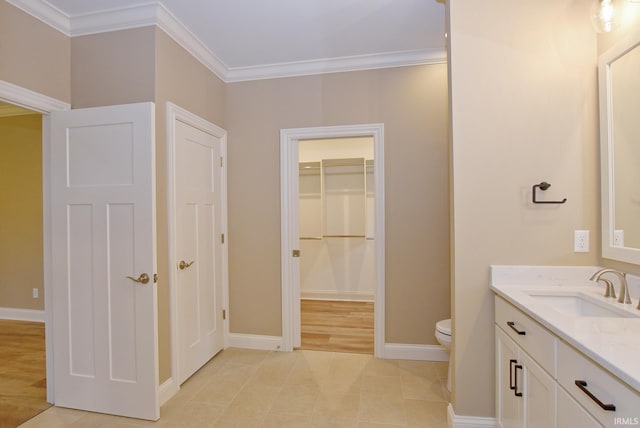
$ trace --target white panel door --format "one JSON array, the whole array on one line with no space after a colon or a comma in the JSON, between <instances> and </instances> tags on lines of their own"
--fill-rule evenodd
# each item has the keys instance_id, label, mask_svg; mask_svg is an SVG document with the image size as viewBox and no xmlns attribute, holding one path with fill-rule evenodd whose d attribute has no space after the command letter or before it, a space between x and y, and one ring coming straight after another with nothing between
<instances>
[{"instance_id":1,"label":"white panel door","mask_svg":"<svg viewBox=\"0 0 640 428\"><path fill-rule=\"evenodd\" d=\"M177 303L178 371L179 383L183 382L224 347L222 279L222 269L221 214L222 206L221 171L221 139L177 120L175 124L176 239L177 280L176 289Z\"/></svg>"},{"instance_id":2,"label":"white panel door","mask_svg":"<svg viewBox=\"0 0 640 428\"><path fill-rule=\"evenodd\" d=\"M547 373L525 352L520 349L520 359L524 368L524 375L525 383L523 392L524 404L524 417L525 427L530 428L556 428L556 381Z\"/></svg>"},{"instance_id":3,"label":"white panel door","mask_svg":"<svg viewBox=\"0 0 640 428\"><path fill-rule=\"evenodd\" d=\"M143 103L55 112L51 116L51 186L53 307L55 404L59 406L153 420L159 419L158 392L157 313L157 298L154 274L156 270L155 170L154 137L154 103Z\"/></svg>"},{"instance_id":4,"label":"white panel door","mask_svg":"<svg viewBox=\"0 0 640 428\"><path fill-rule=\"evenodd\" d=\"M497 426L501 428L523 428L523 398L515 393L521 394L523 388L522 381L522 372L518 373L516 366L522 367L519 358L519 352L518 347L497 325L495 328L496 340L496 359L497 385L496 383L497 396L496 400ZM517 384L519 379L520 385Z\"/></svg>"}]
</instances>

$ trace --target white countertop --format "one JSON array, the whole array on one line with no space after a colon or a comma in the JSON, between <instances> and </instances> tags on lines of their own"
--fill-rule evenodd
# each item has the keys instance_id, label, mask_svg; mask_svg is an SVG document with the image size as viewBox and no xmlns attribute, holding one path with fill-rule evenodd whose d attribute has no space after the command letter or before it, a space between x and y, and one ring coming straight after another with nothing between
<instances>
[{"instance_id":1,"label":"white countertop","mask_svg":"<svg viewBox=\"0 0 640 428\"><path fill-rule=\"evenodd\" d=\"M491 266L491 290L518 308L562 339L592 359L634 389L640 393L640 310L636 309L638 302L638 296L632 294L633 303L626 305L618 303L616 299L604 298L604 286L596 284L588 279L599 267L495 266ZM630 318L616 317L577 317L564 314L530 296L531 291L545 291L575 293L581 293L624 310L635 317ZM616 293L618 293L617 278L606 275L614 281Z\"/></svg>"}]
</instances>

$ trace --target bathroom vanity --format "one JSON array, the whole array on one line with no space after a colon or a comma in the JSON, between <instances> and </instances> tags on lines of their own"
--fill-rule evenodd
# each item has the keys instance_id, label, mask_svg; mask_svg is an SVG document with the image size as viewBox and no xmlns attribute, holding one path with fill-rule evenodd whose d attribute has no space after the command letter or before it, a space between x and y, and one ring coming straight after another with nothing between
<instances>
[{"instance_id":1,"label":"bathroom vanity","mask_svg":"<svg viewBox=\"0 0 640 428\"><path fill-rule=\"evenodd\" d=\"M588 280L597 267L543 267L493 266L491 288L495 294L496 371L496 418L498 427L535 427L580 428L633 426L640 425L640 312L635 305L621 304L614 299L604 297L604 287Z\"/></svg>"}]
</instances>

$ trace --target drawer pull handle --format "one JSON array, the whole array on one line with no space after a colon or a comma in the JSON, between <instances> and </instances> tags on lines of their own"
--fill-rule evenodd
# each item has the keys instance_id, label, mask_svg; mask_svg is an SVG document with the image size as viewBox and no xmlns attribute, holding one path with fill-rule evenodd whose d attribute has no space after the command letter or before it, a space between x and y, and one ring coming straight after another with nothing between
<instances>
[{"instance_id":1,"label":"drawer pull handle","mask_svg":"<svg viewBox=\"0 0 640 428\"><path fill-rule=\"evenodd\" d=\"M515 322L511 321L510 321L506 323L508 324L507 325L517 333L517 334L522 335L526 335L526 332L524 331L518 330L515 326Z\"/></svg>"},{"instance_id":2,"label":"drawer pull handle","mask_svg":"<svg viewBox=\"0 0 640 428\"><path fill-rule=\"evenodd\" d=\"M509 382L510 390L515 390L515 388L513 380L513 364L517 363L517 360L513 359L510 359L509 362L509 372L510 370L509 377Z\"/></svg>"},{"instance_id":3,"label":"drawer pull handle","mask_svg":"<svg viewBox=\"0 0 640 428\"><path fill-rule=\"evenodd\" d=\"M518 392L518 388L517 379L518 379L517 374L517 370L519 369L523 370L523 366L518 364L515 365L514 378L514 395L517 397L522 397L523 395L523 393L522 392Z\"/></svg>"},{"instance_id":4,"label":"drawer pull handle","mask_svg":"<svg viewBox=\"0 0 640 428\"><path fill-rule=\"evenodd\" d=\"M592 394L587 388L587 382L583 380L575 380L575 385L579 388L605 411L616 411L616 406L612 404L605 404Z\"/></svg>"}]
</instances>

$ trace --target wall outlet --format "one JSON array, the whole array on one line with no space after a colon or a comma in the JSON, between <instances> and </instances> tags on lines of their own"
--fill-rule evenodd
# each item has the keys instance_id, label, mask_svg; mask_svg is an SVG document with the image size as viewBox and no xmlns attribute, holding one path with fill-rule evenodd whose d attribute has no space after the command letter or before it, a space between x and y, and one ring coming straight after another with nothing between
<instances>
[{"instance_id":1,"label":"wall outlet","mask_svg":"<svg viewBox=\"0 0 640 428\"><path fill-rule=\"evenodd\" d=\"M574 252L589 252L589 230L574 230Z\"/></svg>"},{"instance_id":2,"label":"wall outlet","mask_svg":"<svg viewBox=\"0 0 640 428\"><path fill-rule=\"evenodd\" d=\"M624 247L624 230L614 230L613 245L613 246L620 247Z\"/></svg>"},{"instance_id":3,"label":"wall outlet","mask_svg":"<svg viewBox=\"0 0 640 428\"><path fill-rule=\"evenodd\" d=\"M39 296L39 292L38 288L33 288L32 291L32 295L34 299L37 299Z\"/></svg>"}]
</instances>

